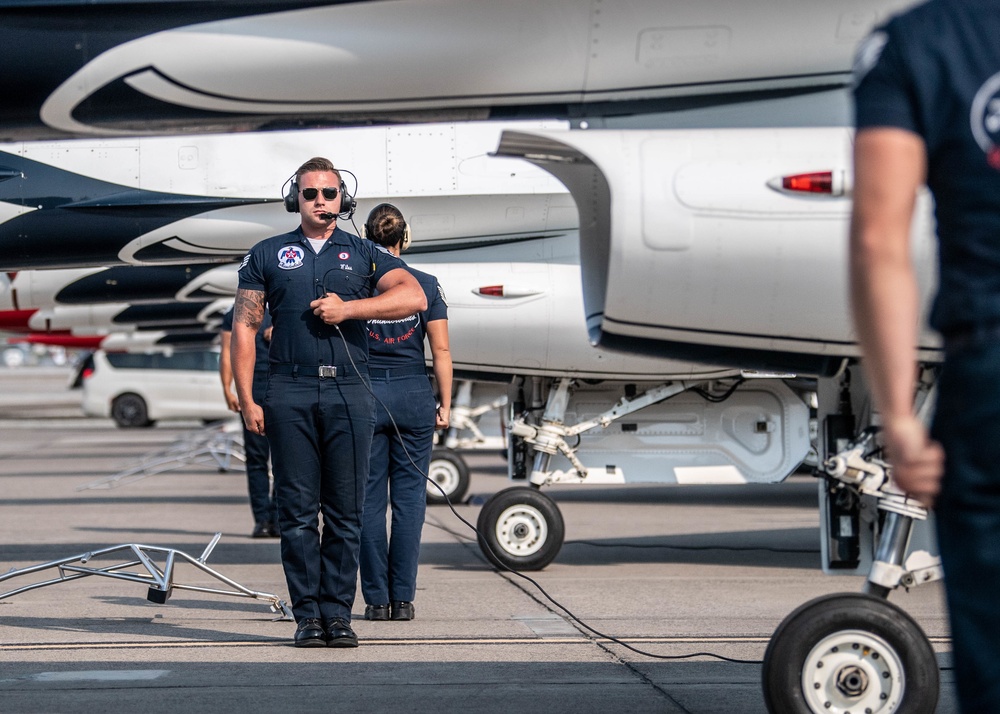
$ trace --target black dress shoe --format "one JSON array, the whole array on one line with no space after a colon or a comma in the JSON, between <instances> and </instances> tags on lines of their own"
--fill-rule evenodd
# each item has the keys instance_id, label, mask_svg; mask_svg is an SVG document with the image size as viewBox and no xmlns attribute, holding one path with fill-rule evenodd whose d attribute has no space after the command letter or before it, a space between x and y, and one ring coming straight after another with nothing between
<instances>
[{"instance_id":1,"label":"black dress shoe","mask_svg":"<svg viewBox=\"0 0 1000 714\"><path fill-rule=\"evenodd\" d=\"M271 536L271 531L273 527L271 523L265 521L261 521L256 523L251 535L252 538L265 538Z\"/></svg>"},{"instance_id":2,"label":"black dress shoe","mask_svg":"<svg viewBox=\"0 0 1000 714\"><path fill-rule=\"evenodd\" d=\"M299 622L294 639L294 643L296 647L321 647L326 646L326 633L322 621L318 618L306 618Z\"/></svg>"},{"instance_id":3,"label":"black dress shoe","mask_svg":"<svg viewBox=\"0 0 1000 714\"><path fill-rule=\"evenodd\" d=\"M382 604L380 605L366 605L364 616L366 620L375 621L386 621L390 619L390 604Z\"/></svg>"},{"instance_id":4,"label":"black dress shoe","mask_svg":"<svg viewBox=\"0 0 1000 714\"><path fill-rule=\"evenodd\" d=\"M330 647L358 647L358 638L347 620L342 618L333 618L325 621L326 637L326 645Z\"/></svg>"},{"instance_id":5,"label":"black dress shoe","mask_svg":"<svg viewBox=\"0 0 1000 714\"><path fill-rule=\"evenodd\" d=\"M276 523L270 521L267 525L267 536L274 538L280 538L280 532Z\"/></svg>"},{"instance_id":6,"label":"black dress shoe","mask_svg":"<svg viewBox=\"0 0 1000 714\"><path fill-rule=\"evenodd\" d=\"M414 606L412 602L404 601L393 601L391 604L391 609L390 620L412 620L415 616Z\"/></svg>"}]
</instances>

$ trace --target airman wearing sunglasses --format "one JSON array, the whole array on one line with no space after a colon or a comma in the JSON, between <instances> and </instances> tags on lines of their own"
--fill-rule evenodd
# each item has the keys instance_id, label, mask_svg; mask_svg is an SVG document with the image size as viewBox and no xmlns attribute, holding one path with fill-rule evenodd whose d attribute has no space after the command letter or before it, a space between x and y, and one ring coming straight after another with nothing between
<instances>
[{"instance_id":1,"label":"airman wearing sunglasses","mask_svg":"<svg viewBox=\"0 0 1000 714\"><path fill-rule=\"evenodd\" d=\"M284 197L286 209L301 214L297 230L263 240L249 251L240 269L232 337L232 363L241 409L248 431L267 436L272 451L282 561L297 626L295 646L355 647L359 642L350 624L357 579L361 520L374 422L374 400L368 388L368 343L366 319L398 319L427 309L425 293L400 260L377 249L375 245L337 227L337 216L353 213L354 203L333 163L317 156L298 168ZM263 405L253 401L252 384L255 356L254 339L266 306L274 323L269 353L269 381ZM324 524L320 534L318 513Z\"/></svg>"}]
</instances>

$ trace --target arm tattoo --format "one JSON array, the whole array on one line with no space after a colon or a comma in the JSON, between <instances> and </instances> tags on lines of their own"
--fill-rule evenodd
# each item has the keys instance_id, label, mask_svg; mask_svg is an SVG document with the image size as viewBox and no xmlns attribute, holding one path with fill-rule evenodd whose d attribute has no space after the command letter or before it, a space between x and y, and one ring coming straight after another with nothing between
<instances>
[{"instance_id":1,"label":"arm tattoo","mask_svg":"<svg viewBox=\"0 0 1000 714\"><path fill-rule=\"evenodd\" d=\"M235 301L234 321L244 325L256 332L259 328L264 316L265 296L264 291L238 289Z\"/></svg>"}]
</instances>

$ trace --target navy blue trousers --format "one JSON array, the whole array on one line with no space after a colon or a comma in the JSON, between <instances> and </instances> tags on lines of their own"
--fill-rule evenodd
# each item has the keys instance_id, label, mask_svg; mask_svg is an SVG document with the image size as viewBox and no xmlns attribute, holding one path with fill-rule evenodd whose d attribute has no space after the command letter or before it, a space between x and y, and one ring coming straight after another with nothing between
<instances>
[{"instance_id":1,"label":"navy blue trousers","mask_svg":"<svg viewBox=\"0 0 1000 714\"><path fill-rule=\"evenodd\" d=\"M249 431L244 427L243 432L249 497L251 509L256 523L270 522L277 523L276 505L271 482L269 463L270 453L269 445L266 437ZM263 404L266 397L267 374L260 376L255 372L253 386L253 399L258 404Z\"/></svg>"},{"instance_id":2,"label":"navy blue trousers","mask_svg":"<svg viewBox=\"0 0 1000 714\"><path fill-rule=\"evenodd\" d=\"M947 355L941 378L933 434L945 446L946 472L936 510L938 533L953 641L955 675L962 712L1000 711L1000 343L966 346Z\"/></svg>"},{"instance_id":3,"label":"navy blue trousers","mask_svg":"<svg viewBox=\"0 0 1000 714\"><path fill-rule=\"evenodd\" d=\"M249 500L255 523L276 522L276 505L273 496L269 465L270 448L266 437L252 432L244 428L244 443L246 459L246 466Z\"/></svg>"},{"instance_id":4,"label":"navy blue trousers","mask_svg":"<svg viewBox=\"0 0 1000 714\"><path fill-rule=\"evenodd\" d=\"M358 558L362 513L374 420L374 401L365 384L355 375L333 379L271 375L265 402L265 426L274 465L282 560L292 609L297 621L310 617L350 619L357 586ZM322 534L318 525L322 517Z\"/></svg>"},{"instance_id":5,"label":"navy blue trousers","mask_svg":"<svg viewBox=\"0 0 1000 714\"><path fill-rule=\"evenodd\" d=\"M360 565L362 593L367 604L384 604L393 601L412 601L415 597L420 541L426 506L425 474L429 467L433 442L436 404L429 380L425 374L372 380L373 391L391 414L402 437L402 443L384 407L376 403L376 415L362 531ZM386 506L391 504L391 537L387 537Z\"/></svg>"}]
</instances>

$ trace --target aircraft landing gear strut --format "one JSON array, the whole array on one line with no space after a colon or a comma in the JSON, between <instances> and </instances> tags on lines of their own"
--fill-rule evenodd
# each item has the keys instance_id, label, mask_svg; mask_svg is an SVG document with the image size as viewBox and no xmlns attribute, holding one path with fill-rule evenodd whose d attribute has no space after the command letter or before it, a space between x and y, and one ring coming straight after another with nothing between
<instances>
[{"instance_id":1,"label":"aircraft landing gear strut","mask_svg":"<svg viewBox=\"0 0 1000 714\"><path fill-rule=\"evenodd\" d=\"M793 611L777 628L763 657L762 680L765 701L770 712L785 714L869 712L876 714L933 714L939 694L938 666L932 647L920 627L906 612L885 599L890 591L901 585L907 588L941 579L942 572L938 558L920 550L905 557L914 521L926 519L926 509L896 490L887 477L885 464L871 455L874 432L866 432L859 441L824 464L827 476L878 499L878 509L886 516L864 593L842 593L819 597Z\"/></svg>"},{"instance_id":2,"label":"aircraft landing gear strut","mask_svg":"<svg viewBox=\"0 0 1000 714\"><path fill-rule=\"evenodd\" d=\"M544 413L538 423L530 423L524 418L513 419L509 428L510 434L531 446L532 464L528 480L531 485L510 488L497 493L484 505L477 522L480 548L487 559L495 565L518 571L542 569L554 559L560 550L564 539L564 523L556 502L539 491L541 486L556 483L622 483L620 474L609 474L587 468L576 455L576 449L566 441L592 429L605 428L619 419L684 391L691 386L685 382L666 383L630 398L625 396L612 408L593 418L571 425L565 423L566 411L574 385L574 379L562 378L549 393ZM550 468L552 457L561 454L573 468L567 471L555 471Z\"/></svg>"}]
</instances>

